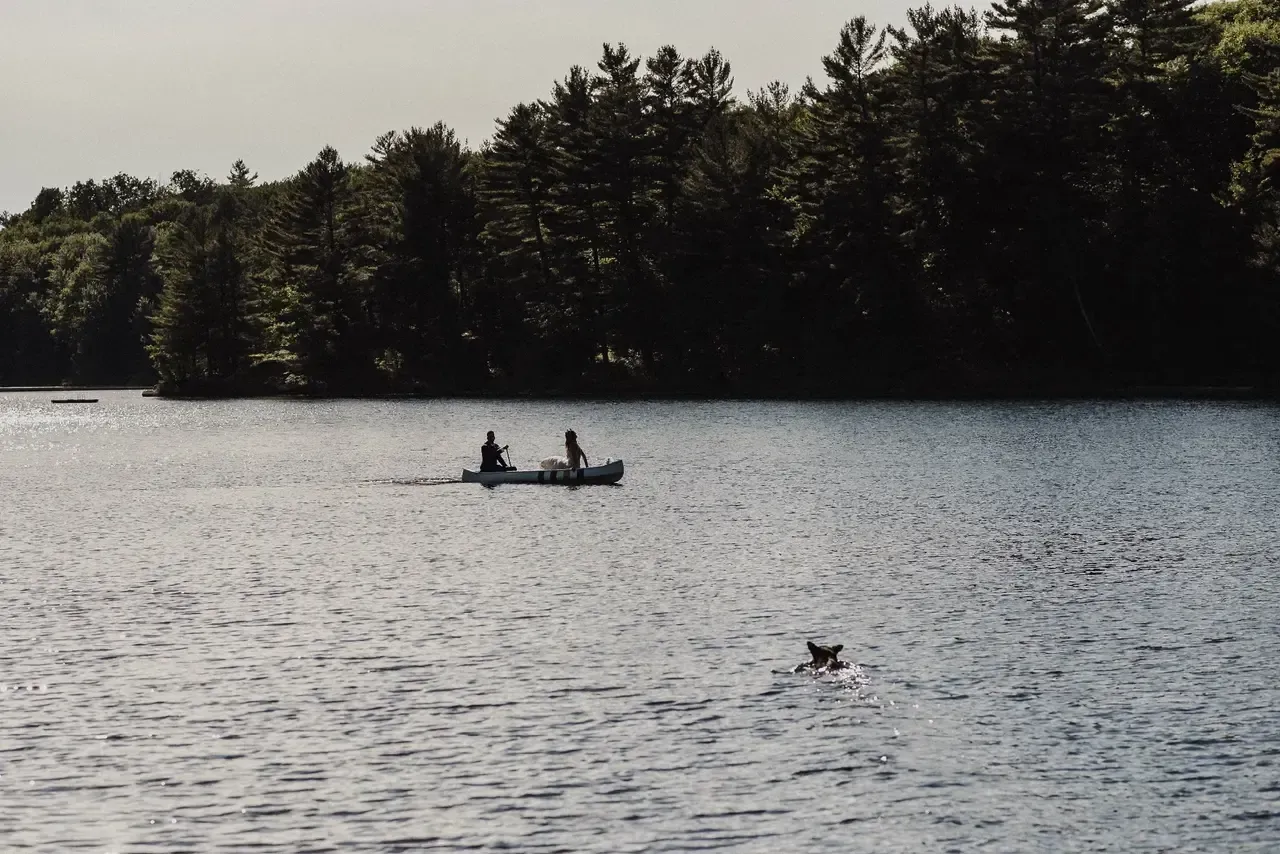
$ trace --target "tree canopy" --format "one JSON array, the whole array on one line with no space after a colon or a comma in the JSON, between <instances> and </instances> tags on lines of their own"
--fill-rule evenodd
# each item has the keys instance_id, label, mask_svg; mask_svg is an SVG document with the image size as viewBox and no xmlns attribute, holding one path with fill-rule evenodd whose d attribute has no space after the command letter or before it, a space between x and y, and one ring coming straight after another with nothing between
<instances>
[{"instance_id":1,"label":"tree canopy","mask_svg":"<svg viewBox=\"0 0 1280 854\"><path fill-rule=\"evenodd\" d=\"M158 383L166 393L663 393L793 395L1076 393L1139 385L1249 385L1280 390L1280 3L1242 0L1195 7L1187 0L1000 0L985 14L957 7L911 9L901 30L855 18L833 37L822 79L735 95L732 63L717 51L687 57L672 45L641 58L623 44L605 44L595 68L571 67L542 100L515 105L480 150L469 150L445 124L383 133L361 161L346 162L329 146L287 180L263 182L240 160L221 181L183 169L165 183L123 175L41 190L26 211L0 216L0 383Z\"/></svg>"}]
</instances>

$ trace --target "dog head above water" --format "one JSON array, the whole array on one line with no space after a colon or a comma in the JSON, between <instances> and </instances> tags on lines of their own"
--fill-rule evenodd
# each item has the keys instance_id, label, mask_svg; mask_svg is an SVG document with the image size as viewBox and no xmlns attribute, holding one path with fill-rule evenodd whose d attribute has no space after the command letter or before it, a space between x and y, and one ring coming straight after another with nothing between
<instances>
[{"instance_id":1,"label":"dog head above water","mask_svg":"<svg viewBox=\"0 0 1280 854\"><path fill-rule=\"evenodd\" d=\"M843 645L837 644L826 646L817 645L811 642L806 642L812 657L811 661L803 663L796 668L796 672L805 671L817 671L824 670L833 671L842 669L850 665L838 659L839 652L843 649Z\"/></svg>"}]
</instances>

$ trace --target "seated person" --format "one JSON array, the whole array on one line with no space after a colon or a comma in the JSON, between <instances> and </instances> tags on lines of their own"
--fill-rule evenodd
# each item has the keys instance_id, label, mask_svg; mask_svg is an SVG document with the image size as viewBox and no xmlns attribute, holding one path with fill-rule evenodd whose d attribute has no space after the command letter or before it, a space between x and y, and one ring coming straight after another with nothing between
<instances>
[{"instance_id":1,"label":"seated person","mask_svg":"<svg viewBox=\"0 0 1280 854\"><path fill-rule=\"evenodd\" d=\"M568 430L565 434L566 456L570 469L577 469L582 468L584 463L588 467L590 464L585 453L578 444L576 433L572 430Z\"/></svg>"},{"instance_id":2,"label":"seated person","mask_svg":"<svg viewBox=\"0 0 1280 854\"><path fill-rule=\"evenodd\" d=\"M486 443L481 448L482 460L480 472L492 472L514 470L513 466L508 465L502 456L502 452L507 450L507 446L498 447L496 444L494 431L488 431Z\"/></svg>"}]
</instances>

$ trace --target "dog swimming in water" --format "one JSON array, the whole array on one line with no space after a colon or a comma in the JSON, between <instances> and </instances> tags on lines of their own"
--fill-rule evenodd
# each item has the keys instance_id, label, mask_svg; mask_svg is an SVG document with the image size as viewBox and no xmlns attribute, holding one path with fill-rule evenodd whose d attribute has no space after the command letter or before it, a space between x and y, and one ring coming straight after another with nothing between
<instances>
[{"instance_id":1,"label":"dog swimming in water","mask_svg":"<svg viewBox=\"0 0 1280 854\"><path fill-rule=\"evenodd\" d=\"M840 650L845 648L845 644L832 644L827 647L821 647L809 639L809 653L813 658L795 667L794 673L813 672L834 672L838 670L843 670L847 667L852 667L848 661L840 661Z\"/></svg>"},{"instance_id":2,"label":"dog swimming in water","mask_svg":"<svg viewBox=\"0 0 1280 854\"><path fill-rule=\"evenodd\" d=\"M817 645L810 641L807 645L812 658L808 661L796 666L792 672L796 673L805 672L833 672L854 666L849 663L838 659L838 655L843 648L842 644L823 646Z\"/></svg>"}]
</instances>

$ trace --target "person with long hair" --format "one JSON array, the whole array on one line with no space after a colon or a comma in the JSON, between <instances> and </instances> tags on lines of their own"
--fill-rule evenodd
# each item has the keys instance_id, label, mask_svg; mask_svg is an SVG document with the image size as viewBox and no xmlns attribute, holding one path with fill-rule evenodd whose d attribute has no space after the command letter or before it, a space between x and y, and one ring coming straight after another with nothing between
<instances>
[{"instance_id":1,"label":"person with long hair","mask_svg":"<svg viewBox=\"0 0 1280 854\"><path fill-rule=\"evenodd\" d=\"M569 463L569 469L579 469L590 465L586 454L579 445L577 441L577 436L574 430L568 430L565 434L566 457Z\"/></svg>"}]
</instances>

